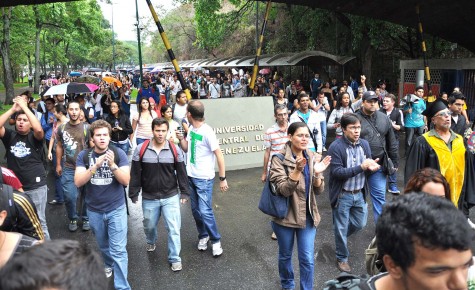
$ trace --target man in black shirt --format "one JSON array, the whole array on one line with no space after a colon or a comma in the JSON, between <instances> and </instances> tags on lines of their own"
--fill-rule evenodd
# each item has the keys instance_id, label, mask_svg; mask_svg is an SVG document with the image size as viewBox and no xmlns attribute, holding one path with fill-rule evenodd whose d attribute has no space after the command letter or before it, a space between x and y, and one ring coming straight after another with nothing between
<instances>
[{"instance_id":1,"label":"man in black shirt","mask_svg":"<svg viewBox=\"0 0 475 290\"><path fill-rule=\"evenodd\" d=\"M26 195L32 200L36 207L43 231L46 239L49 239L49 235L45 216L45 212L47 196L46 173L43 161L45 157L44 148L44 132L39 121L33 113L29 110L27 102L24 97L18 96L14 100L13 106L6 112L0 116L0 137L6 149L6 153L8 168L12 170L17 176L21 182ZM14 130L4 127L4 125L11 116L16 113L16 125Z\"/></svg>"}]
</instances>

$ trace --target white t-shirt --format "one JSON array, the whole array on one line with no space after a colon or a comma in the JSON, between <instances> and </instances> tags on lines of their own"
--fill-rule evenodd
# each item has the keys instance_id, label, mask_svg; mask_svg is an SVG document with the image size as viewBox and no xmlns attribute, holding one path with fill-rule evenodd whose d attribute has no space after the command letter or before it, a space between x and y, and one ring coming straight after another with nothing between
<instances>
[{"instance_id":1,"label":"white t-shirt","mask_svg":"<svg viewBox=\"0 0 475 290\"><path fill-rule=\"evenodd\" d=\"M215 176L215 162L216 158L214 151L219 148L219 143L213 130L208 124L204 124L197 129L192 126L190 126L188 134L186 138L188 145L187 160L188 160L186 168L187 170L188 176L201 179L213 179Z\"/></svg>"},{"instance_id":2,"label":"white t-shirt","mask_svg":"<svg viewBox=\"0 0 475 290\"><path fill-rule=\"evenodd\" d=\"M174 109L173 115L173 119L179 124L181 124L178 126L181 126L182 120L185 117L187 109L187 104L183 105L183 106L176 103Z\"/></svg>"},{"instance_id":3,"label":"white t-shirt","mask_svg":"<svg viewBox=\"0 0 475 290\"><path fill-rule=\"evenodd\" d=\"M182 90L182 88L181 83L177 80L176 82L172 80L170 83L170 87L174 86L173 87L172 91L171 89L171 94L176 95L178 91Z\"/></svg>"},{"instance_id":4,"label":"white t-shirt","mask_svg":"<svg viewBox=\"0 0 475 290\"><path fill-rule=\"evenodd\" d=\"M219 84L215 83L211 83L210 82L209 87L210 98L215 99L220 97L221 87Z\"/></svg>"}]
</instances>

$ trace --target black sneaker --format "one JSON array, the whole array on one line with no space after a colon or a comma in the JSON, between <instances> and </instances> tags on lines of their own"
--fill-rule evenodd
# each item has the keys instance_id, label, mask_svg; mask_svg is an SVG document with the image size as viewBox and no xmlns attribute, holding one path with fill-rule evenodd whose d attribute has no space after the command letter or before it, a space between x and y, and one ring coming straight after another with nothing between
<instances>
[{"instance_id":1,"label":"black sneaker","mask_svg":"<svg viewBox=\"0 0 475 290\"><path fill-rule=\"evenodd\" d=\"M60 202L56 200L51 200L53 201L48 202L48 204L53 205L60 205L64 203L65 202Z\"/></svg>"},{"instance_id":2,"label":"black sneaker","mask_svg":"<svg viewBox=\"0 0 475 290\"><path fill-rule=\"evenodd\" d=\"M71 220L69 225L68 228L70 232L75 232L78 228L77 224L77 220Z\"/></svg>"}]
</instances>

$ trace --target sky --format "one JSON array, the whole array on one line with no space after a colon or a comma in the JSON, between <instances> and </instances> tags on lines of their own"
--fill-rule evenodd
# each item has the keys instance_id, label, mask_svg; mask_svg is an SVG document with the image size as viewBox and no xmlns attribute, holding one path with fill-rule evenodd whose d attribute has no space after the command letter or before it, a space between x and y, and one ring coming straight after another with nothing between
<instances>
[{"instance_id":1,"label":"sky","mask_svg":"<svg viewBox=\"0 0 475 290\"><path fill-rule=\"evenodd\" d=\"M136 23L136 8L134 0L113 0L113 5L107 4L105 4L99 1L103 15L112 24L112 6L113 6L114 26L114 31L117 39L123 41L132 40L137 41L137 35L135 23ZM159 16L163 16L168 11L179 5L173 0L150 0L155 7L160 4L164 9L160 12L156 7L156 11ZM138 0L139 18L146 17L151 19L152 17L149 9L145 0Z\"/></svg>"}]
</instances>

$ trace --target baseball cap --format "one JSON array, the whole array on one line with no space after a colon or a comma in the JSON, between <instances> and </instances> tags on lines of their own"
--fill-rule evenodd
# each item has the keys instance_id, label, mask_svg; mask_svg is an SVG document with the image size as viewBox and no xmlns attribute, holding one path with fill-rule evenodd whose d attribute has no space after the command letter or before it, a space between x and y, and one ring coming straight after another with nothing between
<instances>
[{"instance_id":1,"label":"baseball cap","mask_svg":"<svg viewBox=\"0 0 475 290\"><path fill-rule=\"evenodd\" d=\"M368 101L374 99L378 99L378 97L375 93L374 91L367 91L363 93L363 101Z\"/></svg>"}]
</instances>

